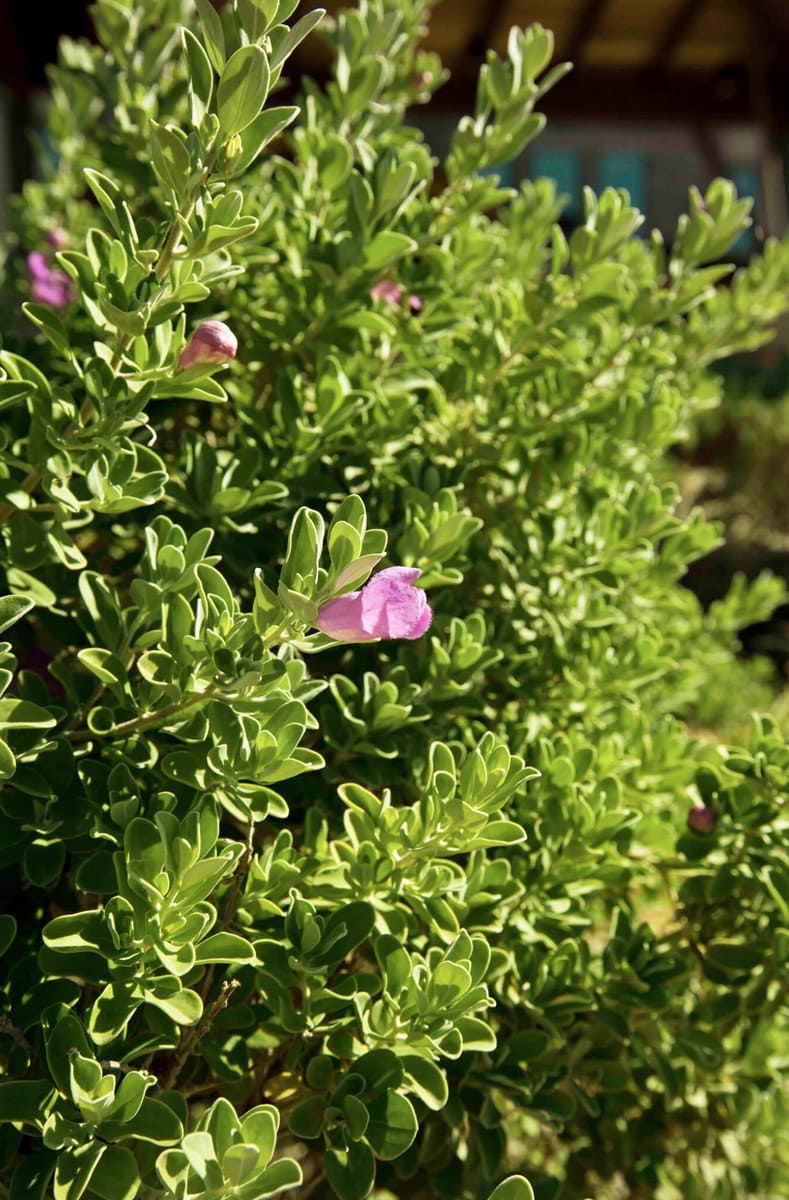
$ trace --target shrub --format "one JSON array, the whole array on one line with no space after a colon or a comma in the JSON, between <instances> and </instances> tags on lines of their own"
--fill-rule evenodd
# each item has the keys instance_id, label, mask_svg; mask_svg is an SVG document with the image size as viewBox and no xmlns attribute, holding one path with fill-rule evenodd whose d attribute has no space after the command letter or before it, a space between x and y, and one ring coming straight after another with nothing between
<instances>
[{"instance_id":1,"label":"shrub","mask_svg":"<svg viewBox=\"0 0 789 1200\"><path fill-rule=\"evenodd\" d=\"M100 0L94 12L100 46L63 42L49 127L59 167L24 189L6 267L7 317L2 366L5 574L0 821L2 979L0 1173L8 1200L185 1200L296 1195L539 1198L779 1196L787 1184L786 1099L781 1089L789 891L783 797L789 758L775 723L756 718L748 746L693 739L682 721L713 691L737 714L736 629L771 612L782 588L766 576L703 612L678 581L719 536L700 516L678 517L664 457L721 389L710 363L763 341L789 301L789 247L774 244L732 279L720 260L747 220L747 206L723 180L692 200L671 248L635 235L641 219L623 191L586 196L586 220L567 242L556 221L562 204L544 180L509 191L480 171L512 158L543 124L533 107L563 70L547 71L553 40L541 27L512 31L506 58L483 66L474 115L461 121L442 169L403 117L442 81L439 63L418 50L424 0L366 0L322 26L335 51L329 86L306 82L298 108L275 103L286 58L319 19L317 9L290 25L295 0L236 0L222 12L173 0ZM368 640L385 626L328 600L358 591L380 565L419 569L393 576L408 612L400 640ZM380 582L364 603L391 603Z\"/></svg>"}]
</instances>

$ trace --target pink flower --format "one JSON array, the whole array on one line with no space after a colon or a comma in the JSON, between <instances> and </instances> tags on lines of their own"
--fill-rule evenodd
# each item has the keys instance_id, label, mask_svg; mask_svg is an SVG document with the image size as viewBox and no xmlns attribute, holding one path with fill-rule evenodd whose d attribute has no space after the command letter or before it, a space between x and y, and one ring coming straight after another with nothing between
<instances>
[{"instance_id":1,"label":"pink flower","mask_svg":"<svg viewBox=\"0 0 789 1200\"><path fill-rule=\"evenodd\" d=\"M33 301L56 308L63 308L73 299L71 281L62 271L51 269L42 253L36 251L29 254L27 258L27 264L31 282L30 293Z\"/></svg>"},{"instance_id":2,"label":"pink flower","mask_svg":"<svg viewBox=\"0 0 789 1200\"><path fill-rule=\"evenodd\" d=\"M212 320L200 323L179 358L179 368L186 369L196 365L225 363L236 357L238 345L237 338L226 324L220 321Z\"/></svg>"},{"instance_id":3,"label":"pink flower","mask_svg":"<svg viewBox=\"0 0 789 1200\"><path fill-rule=\"evenodd\" d=\"M402 303L404 296L403 292L392 280L383 280L374 286L370 291L370 295L375 299L383 300L393 305L398 305Z\"/></svg>"},{"instance_id":4,"label":"pink flower","mask_svg":"<svg viewBox=\"0 0 789 1200\"><path fill-rule=\"evenodd\" d=\"M61 227L54 227L47 235L47 241L51 248L57 252L63 249L68 245L70 240L68 232Z\"/></svg>"},{"instance_id":5,"label":"pink flower","mask_svg":"<svg viewBox=\"0 0 789 1200\"><path fill-rule=\"evenodd\" d=\"M432 611L423 590L412 586L422 573L418 568L394 567L382 570L360 590L330 600L321 606L317 614L316 625L323 632L339 641L359 642L383 638L417 639L426 632L432 622Z\"/></svg>"},{"instance_id":6,"label":"pink flower","mask_svg":"<svg viewBox=\"0 0 789 1200\"><path fill-rule=\"evenodd\" d=\"M712 808L701 805L691 807L688 813L687 821L690 829L695 832L701 834L706 834L712 832L715 828L717 817L715 812Z\"/></svg>"},{"instance_id":7,"label":"pink flower","mask_svg":"<svg viewBox=\"0 0 789 1200\"><path fill-rule=\"evenodd\" d=\"M415 294L409 295L409 306L411 314L414 315L418 314L423 308L423 303L421 298Z\"/></svg>"}]
</instances>

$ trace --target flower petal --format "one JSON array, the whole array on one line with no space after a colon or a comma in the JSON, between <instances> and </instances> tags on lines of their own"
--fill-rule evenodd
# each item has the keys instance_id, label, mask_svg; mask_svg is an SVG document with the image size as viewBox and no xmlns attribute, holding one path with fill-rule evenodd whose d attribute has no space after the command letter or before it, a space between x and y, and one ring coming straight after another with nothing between
<instances>
[{"instance_id":1,"label":"flower petal","mask_svg":"<svg viewBox=\"0 0 789 1200\"><path fill-rule=\"evenodd\" d=\"M376 575L362 590L362 621L365 629L372 637L389 638L409 638L415 623L421 615L423 604L427 602L423 593L411 586L413 581L421 572L414 568L389 568Z\"/></svg>"},{"instance_id":2,"label":"flower petal","mask_svg":"<svg viewBox=\"0 0 789 1200\"><path fill-rule=\"evenodd\" d=\"M424 599L421 613L417 617L411 631L407 636L411 640L421 637L428 629L432 623L433 613L431 608L428 603L424 592L419 593Z\"/></svg>"},{"instance_id":3,"label":"flower petal","mask_svg":"<svg viewBox=\"0 0 789 1200\"><path fill-rule=\"evenodd\" d=\"M362 592L356 591L328 601L319 608L316 619L316 625L322 632L339 641L370 641L376 636L367 632L362 621Z\"/></svg>"}]
</instances>

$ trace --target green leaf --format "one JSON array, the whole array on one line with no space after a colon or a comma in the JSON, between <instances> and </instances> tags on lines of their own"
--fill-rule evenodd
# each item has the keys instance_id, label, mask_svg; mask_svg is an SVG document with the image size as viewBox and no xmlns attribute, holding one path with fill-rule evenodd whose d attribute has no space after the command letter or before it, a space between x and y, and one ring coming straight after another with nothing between
<instances>
[{"instance_id":1,"label":"green leaf","mask_svg":"<svg viewBox=\"0 0 789 1200\"><path fill-rule=\"evenodd\" d=\"M285 561L282 568L280 578L281 587L301 591L296 587L300 579L310 589L302 594L310 595L316 579L323 545L325 528L322 516L312 509L302 507L296 513L291 524Z\"/></svg>"},{"instance_id":2,"label":"green leaf","mask_svg":"<svg viewBox=\"0 0 789 1200\"><path fill-rule=\"evenodd\" d=\"M312 1139L319 1137L323 1126L326 1102L322 1096L310 1096L296 1104L290 1112L287 1119L288 1127L297 1138Z\"/></svg>"},{"instance_id":3,"label":"green leaf","mask_svg":"<svg viewBox=\"0 0 789 1200\"><path fill-rule=\"evenodd\" d=\"M0 959L6 954L12 943L16 934L17 926L17 922L13 916L6 914L0 914Z\"/></svg>"},{"instance_id":4,"label":"green leaf","mask_svg":"<svg viewBox=\"0 0 789 1200\"><path fill-rule=\"evenodd\" d=\"M181 35L188 62L191 118L194 125L199 127L205 115L210 109L213 92L213 71L211 62L206 51L191 31L182 27Z\"/></svg>"},{"instance_id":5,"label":"green leaf","mask_svg":"<svg viewBox=\"0 0 789 1200\"><path fill-rule=\"evenodd\" d=\"M510 1177L499 1184L490 1195L489 1200L534 1200L534 1193L531 1186L524 1176L517 1175Z\"/></svg>"},{"instance_id":6,"label":"green leaf","mask_svg":"<svg viewBox=\"0 0 789 1200\"><path fill-rule=\"evenodd\" d=\"M400 1060L412 1089L423 1103L436 1112L446 1105L449 1095L446 1074L432 1061L419 1055L411 1054L403 1054Z\"/></svg>"},{"instance_id":7,"label":"green leaf","mask_svg":"<svg viewBox=\"0 0 789 1200\"><path fill-rule=\"evenodd\" d=\"M259 1105L245 1113L241 1121L241 1126L245 1140L253 1143L257 1146L261 1161L266 1163L270 1161L275 1149L280 1117L279 1112L272 1104Z\"/></svg>"},{"instance_id":8,"label":"green leaf","mask_svg":"<svg viewBox=\"0 0 789 1200\"><path fill-rule=\"evenodd\" d=\"M223 1176L234 1189L247 1181L256 1168L258 1161L258 1151L256 1145L249 1143L237 1143L228 1148L222 1157L221 1162Z\"/></svg>"},{"instance_id":9,"label":"green leaf","mask_svg":"<svg viewBox=\"0 0 789 1200\"><path fill-rule=\"evenodd\" d=\"M56 1095L50 1083L46 1081L13 1080L9 1082L0 1082L0 1122L10 1121L32 1123L43 1123L47 1116L50 1102Z\"/></svg>"},{"instance_id":10,"label":"green leaf","mask_svg":"<svg viewBox=\"0 0 789 1200\"><path fill-rule=\"evenodd\" d=\"M102 1144L92 1140L83 1145L60 1152L55 1173L53 1192L54 1200L79 1200L87 1188L103 1154L108 1148Z\"/></svg>"},{"instance_id":11,"label":"green leaf","mask_svg":"<svg viewBox=\"0 0 789 1200\"><path fill-rule=\"evenodd\" d=\"M110 1141L137 1140L163 1146L172 1145L180 1142L184 1132L182 1124L176 1114L169 1106L154 1098L145 1097L136 1115L128 1119L103 1121L99 1128L101 1136Z\"/></svg>"},{"instance_id":12,"label":"green leaf","mask_svg":"<svg viewBox=\"0 0 789 1200\"><path fill-rule=\"evenodd\" d=\"M191 168L189 152L180 135L176 131L151 120L149 124L151 140L152 162L159 177L174 190L179 197L184 196L187 190Z\"/></svg>"},{"instance_id":13,"label":"green leaf","mask_svg":"<svg viewBox=\"0 0 789 1200\"><path fill-rule=\"evenodd\" d=\"M408 1099L399 1093L390 1089L383 1094L367 1102L369 1121L366 1137L378 1157L385 1161L397 1158L407 1150L416 1136L418 1129L418 1123L413 1107Z\"/></svg>"},{"instance_id":14,"label":"green leaf","mask_svg":"<svg viewBox=\"0 0 789 1200\"><path fill-rule=\"evenodd\" d=\"M103 683L120 685L125 677L125 671L119 659L108 649L97 647L88 647L80 650L77 655L78 659Z\"/></svg>"},{"instance_id":15,"label":"green leaf","mask_svg":"<svg viewBox=\"0 0 789 1200\"><path fill-rule=\"evenodd\" d=\"M93 1041L100 1046L110 1042L123 1033L130 1019L141 1003L142 997L139 988L135 985L118 982L108 984L93 1002L88 1023L88 1031Z\"/></svg>"},{"instance_id":16,"label":"green leaf","mask_svg":"<svg viewBox=\"0 0 789 1200\"><path fill-rule=\"evenodd\" d=\"M369 1051L354 1061L352 1069L354 1074L360 1074L365 1082L365 1095L376 1095L387 1089L396 1088L401 1084L403 1076L403 1064L396 1054L389 1050L383 1049Z\"/></svg>"},{"instance_id":17,"label":"green leaf","mask_svg":"<svg viewBox=\"0 0 789 1200\"><path fill-rule=\"evenodd\" d=\"M762 960L762 951L760 947L733 939L718 938L710 941L707 947L706 960L711 965L727 972L739 973L753 970Z\"/></svg>"},{"instance_id":18,"label":"green leaf","mask_svg":"<svg viewBox=\"0 0 789 1200\"><path fill-rule=\"evenodd\" d=\"M222 72L217 95L218 113L222 129L229 136L239 133L252 123L259 114L267 97L270 79L269 63L265 52L257 45L241 46L231 57Z\"/></svg>"},{"instance_id":19,"label":"green leaf","mask_svg":"<svg viewBox=\"0 0 789 1200\"><path fill-rule=\"evenodd\" d=\"M122 195L117 185L105 175L91 168L84 168L84 174L90 188L99 204L101 209L114 231L120 236L123 228L119 215L120 206L122 202Z\"/></svg>"},{"instance_id":20,"label":"green leaf","mask_svg":"<svg viewBox=\"0 0 789 1200\"><path fill-rule=\"evenodd\" d=\"M318 952L313 960L332 967L341 960L368 937L375 924L375 912L372 905L364 901L354 901L331 914L326 923Z\"/></svg>"},{"instance_id":21,"label":"green leaf","mask_svg":"<svg viewBox=\"0 0 789 1200\"><path fill-rule=\"evenodd\" d=\"M50 1182L56 1166L56 1154L48 1151L40 1151L22 1159L14 1170L8 1194L8 1200L44 1200L51 1192Z\"/></svg>"},{"instance_id":22,"label":"green leaf","mask_svg":"<svg viewBox=\"0 0 789 1200\"><path fill-rule=\"evenodd\" d=\"M257 1175L248 1183L238 1188L233 1194L235 1200L264 1200L287 1189L299 1187L303 1179L302 1169L293 1159L282 1158L266 1167L264 1171Z\"/></svg>"},{"instance_id":23,"label":"green leaf","mask_svg":"<svg viewBox=\"0 0 789 1200\"><path fill-rule=\"evenodd\" d=\"M224 963L237 964L253 962L255 958L255 953L251 944L242 936L225 932L219 932L208 937L197 945L195 961L199 964L210 963Z\"/></svg>"},{"instance_id":24,"label":"green leaf","mask_svg":"<svg viewBox=\"0 0 789 1200\"><path fill-rule=\"evenodd\" d=\"M201 1000L197 993L187 988L177 988L170 986L170 977L162 982L168 985L165 989L163 985L149 987L144 989L144 997L147 1002L157 1007L178 1024L187 1026L196 1024L202 1015L203 1008Z\"/></svg>"},{"instance_id":25,"label":"green leaf","mask_svg":"<svg viewBox=\"0 0 789 1200\"><path fill-rule=\"evenodd\" d=\"M302 17L288 30L285 36L275 49L270 65L272 72L278 68L293 52L298 46L320 22L325 15L326 9L316 8ZM281 21L283 17L277 17Z\"/></svg>"},{"instance_id":26,"label":"green leaf","mask_svg":"<svg viewBox=\"0 0 789 1200\"><path fill-rule=\"evenodd\" d=\"M14 775L16 768L16 760L14 755L7 743L4 739L0 738L0 780L9 779Z\"/></svg>"},{"instance_id":27,"label":"green leaf","mask_svg":"<svg viewBox=\"0 0 789 1200\"><path fill-rule=\"evenodd\" d=\"M245 172L264 150L266 146L281 134L293 121L298 116L300 109L294 106L279 106L265 109L240 133L241 149L227 162L226 169L231 177L237 176Z\"/></svg>"},{"instance_id":28,"label":"green leaf","mask_svg":"<svg viewBox=\"0 0 789 1200\"><path fill-rule=\"evenodd\" d=\"M497 1041L494 1031L482 1020L472 1017L461 1017L456 1020L455 1025L463 1040L463 1047L464 1051L476 1050L482 1052L492 1051L496 1047Z\"/></svg>"},{"instance_id":29,"label":"green leaf","mask_svg":"<svg viewBox=\"0 0 789 1200\"><path fill-rule=\"evenodd\" d=\"M44 729L49 728L56 724L56 719L52 717L46 709L27 701L8 698L0 700L0 728L23 729Z\"/></svg>"},{"instance_id":30,"label":"green leaf","mask_svg":"<svg viewBox=\"0 0 789 1200\"><path fill-rule=\"evenodd\" d=\"M128 873L147 881L153 881L165 865L165 851L159 829L152 822L142 818L135 818L127 825L124 836L124 845Z\"/></svg>"},{"instance_id":31,"label":"green leaf","mask_svg":"<svg viewBox=\"0 0 789 1200\"><path fill-rule=\"evenodd\" d=\"M350 1093L343 1098L343 1106L347 1122L348 1135L355 1141L359 1141L364 1135L369 1125L369 1114L366 1105Z\"/></svg>"},{"instance_id":32,"label":"green leaf","mask_svg":"<svg viewBox=\"0 0 789 1200\"><path fill-rule=\"evenodd\" d=\"M390 934L383 934L375 940L375 954L383 974L386 991L393 997L397 997L412 975L412 964L410 956L397 939Z\"/></svg>"},{"instance_id":33,"label":"green leaf","mask_svg":"<svg viewBox=\"0 0 789 1200\"><path fill-rule=\"evenodd\" d=\"M375 1181L375 1160L369 1146L362 1142L352 1142L347 1151L330 1149L326 1152L325 1161L327 1179L337 1196L345 1200L364 1200L371 1190Z\"/></svg>"},{"instance_id":34,"label":"green leaf","mask_svg":"<svg viewBox=\"0 0 789 1200\"><path fill-rule=\"evenodd\" d=\"M225 62L225 46L221 18L209 0L195 0L201 22L207 53L217 73L221 75Z\"/></svg>"},{"instance_id":35,"label":"green leaf","mask_svg":"<svg viewBox=\"0 0 789 1200\"><path fill-rule=\"evenodd\" d=\"M72 1050L76 1050L87 1058L91 1051L82 1025L72 1013L66 1013L55 1025L47 1040L47 1065L58 1089L65 1096L71 1096L71 1077L70 1066Z\"/></svg>"},{"instance_id":36,"label":"green leaf","mask_svg":"<svg viewBox=\"0 0 789 1200\"><path fill-rule=\"evenodd\" d=\"M129 1071L119 1083L113 1103L107 1114L107 1120L116 1123L126 1123L132 1121L138 1114L145 1098L145 1093L153 1084L155 1078L139 1071Z\"/></svg>"},{"instance_id":37,"label":"green leaf","mask_svg":"<svg viewBox=\"0 0 789 1200\"><path fill-rule=\"evenodd\" d=\"M364 253L364 266L371 270L379 270L405 255L416 250L417 246L411 237L392 231L383 231L378 234L366 245Z\"/></svg>"},{"instance_id":38,"label":"green leaf","mask_svg":"<svg viewBox=\"0 0 789 1200\"><path fill-rule=\"evenodd\" d=\"M107 1146L90 1179L90 1190L104 1200L132 1200L138 1193L141 1184L141 1180L136 1160L132 1152L120 1146Z\"/></svg>"},{"instance_id":39,"label":"green leaf","mask_svg":"<svg viewBox=\"0 0 789 1200\"><path fill-rule=\"evenodd\" d=\"M33 598L23 595L0 596L0 633L19 620L34 607Z\"/></svg>"},{"instance_id":40,"label":"green leaf","mask_svg":"<svg viewBox=\"0 0 789 1200\"><path fill-rule=\"evenodd\" d=\"M50 886L60 878L65 861L66 848L62 841L47 842L43 839L37 837L25 847L22 864L23 873L26 879L35 886L44 888Z\"/></svg>"}]
</instances>

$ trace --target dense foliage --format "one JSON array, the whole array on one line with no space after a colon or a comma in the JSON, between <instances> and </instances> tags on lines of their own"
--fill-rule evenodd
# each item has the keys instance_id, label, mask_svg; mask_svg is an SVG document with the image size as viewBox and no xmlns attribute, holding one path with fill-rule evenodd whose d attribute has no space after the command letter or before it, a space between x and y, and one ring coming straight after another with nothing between
<instances>
[{"instance_id":1,"label":"dense foliage","mask_svg":"<svg viewBox=\"0 0 789 1200\"><path fill-rule=\"evenodd\" d=\"M783 590L766 576L704 612L679 580L719 536L699 515L679 517L664 458L721 390L710 363L763 342L789 301L789 247L775 244L732 278L722 259L748 218L726 181L693 196L671 247L637 233L641 220L622 191L587 196L585 223L567 241L556 222L562 205L545 180L503 190L485 170L510 159L542 128L533 106L564 70L548 71L553 40L541 27L511 33L507 56L483 67L474 115L463 120L441 165L404 118L442 82L440 63L417 49L427 0L363 0L320 28L335 50L329 86L307 83L297 108L276 104L281 69L321 13L292 22L295 0L234 0L218 15L207 1L100 0L94 14L101 45L63 43L49 126L60 163L18 201L5 269L6 319L0 362L4 563L0 836L0 1182L6 1200L207 1200L292 1195L517 1200L552 1197L769 1198L789 1188L785 1062L789 871L784 851L789 754L773 720L755 719L747 746L693 737L684 722L709 706L740 718L736 629L770 614ZM317 630L319 608L384 565L420 567L435 619L422 639L345 644ZM239 341L232 365L180 358L192 330L208 319L227 324Z\"/></svg>"}]
</instances>

